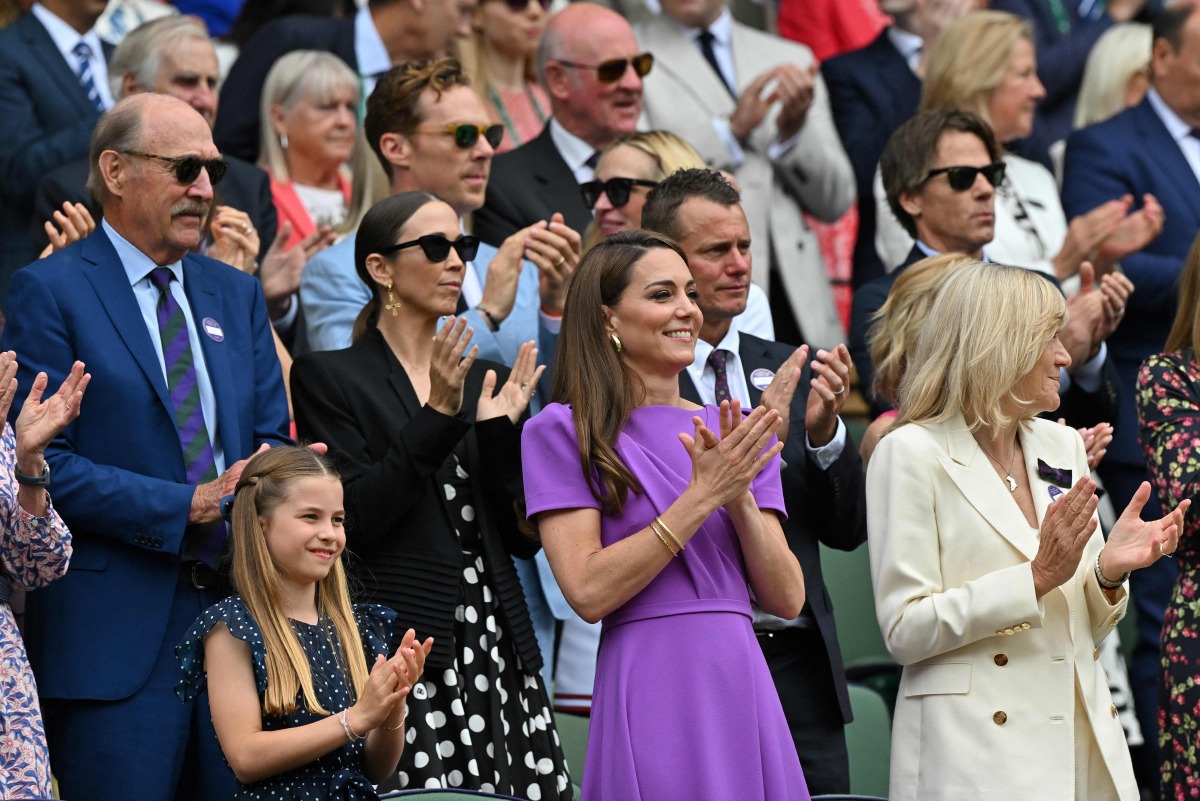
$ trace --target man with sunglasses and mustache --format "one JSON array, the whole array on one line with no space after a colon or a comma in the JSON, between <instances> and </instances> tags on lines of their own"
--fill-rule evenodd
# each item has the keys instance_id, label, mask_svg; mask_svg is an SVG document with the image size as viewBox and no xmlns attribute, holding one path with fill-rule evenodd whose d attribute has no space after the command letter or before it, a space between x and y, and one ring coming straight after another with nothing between
<instances>
[{"instance_id":1,"label":"man with sunglasses and mustache","mask_svg":"<svg viewBox=\"0 0 1200 801\"><path fill-rule=\"evenodd\" d=\"M198 613L227 594L221 571L228 540L219 512L220 499L231 492L248 457L263 445L289 443L287 402L261 285L255 278L194 251L225 167L204 117L178 98L145 92L122 100L99 121L91 141L90 187L103 208L104 220L90 236L17 272L12 279L10 316L1 347L20 352L19 381L28 386L40 371L61 382L68 364L85 359L94 380L85 413L53 441L46 452L47 473L18 479L54 485L54 503L72 530L74 551L69 571L53 590L31 596L26 639L46 712L48 738L61 791L67 799L94 800L230 799L236 790L233 776L221 757L206 699L182 704L174 694L180 671L174 651Z\"/></svg>"},{"instance_id":2,"label":"man with sunglasses and mustache","mask_svg":"<svg viewBox=\"0 0 1200 801\"><path fill-rule=\"evenodd\" d=\"M754 255L759 268L755 280L769 292L777 336L786 341L805 341L816 347L831 348L845 338L815 233L803 222L803 212L830 223L845 214L855 197L854 173L835 129L827 92L809 48L753 29L734 20L724 0L662 0L662 13L634 27L642 47L656 55L658 66L645 85L644 128L669 130L688 139L709 165L730 171L741 189L742 203L751 226Z\"/></svg>"},{"instance_id":3,"label":"man with sunglasses and mustache","mask_svg":"<svg viewBox=\"0 0 1200 801\"><path fill-rule=\"evenodd\" d=\"M574 2L551 18L540 42L536 60L539 78L550 97L552 116L540 135L530 142L496 158L485 205L475 216L475 231L485 242L498 243L522 228L560 212L568 226L581 234L592 220L591 208L585 205L578 186L592 180L599 153L621 135L635 132L642 109L642 80L654 67L654 56L641 50L628 22L615 11L589 2Z\"/></svg>"},{"instance_id":4,"label":"man with sunglasses and mustache","mask_svg":"<svg viewBox=\"0 0 1200 801\"><path fill-rule=\"evenodd\" d=\"M923 111L900 127L888 142L879 165L890 209L916 242L904 262L892 272L861 287L855 293L852 307L849 346L874 417L889 408L886 400L870 393L874 377L866 335L875 312L882 306L896 278L911 264L938 253L956 252L987 261L985 246L993 240L995 187L1004 179L1005 163L990 127L974 113L955 110ZM1076 427L1089 427L1112 418L1116 410L1117 381L1108 362L1104 340L1121 320L1113 311L1123 306L1132 286L1124 277L1104 276L1095 288L1091 269L1083 269L1080 292L1068 299L1069 322L1061 337L1073 359L1069 379L1062 382L1063 401L1057 413Z\"/></svg>"}]
</instances>

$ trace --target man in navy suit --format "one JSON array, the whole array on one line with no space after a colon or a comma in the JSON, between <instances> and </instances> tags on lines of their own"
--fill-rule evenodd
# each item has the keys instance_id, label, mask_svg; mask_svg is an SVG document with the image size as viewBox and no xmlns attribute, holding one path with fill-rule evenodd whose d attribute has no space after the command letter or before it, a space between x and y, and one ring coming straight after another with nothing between
<instances>
[{"instance_id":1,"label":"man in navy suit","mask_svg":"<svg viewBox=\"0 0 1200 801\"><path fill-rule=\"evenodd\" d=\"M360 120L365 113L365 103L378 78L394 66L408 61L445 55L451 52L455 39L470 35L469 21L475 0L428 0L419 4L400 0L369 0L354 16L342 19L299 15L282 17L263 26L242 48L223 85L222 112L214 129L214 137L222 151L253 163L258 158L261 92L268 72L279 58L298 49L329 51L343 60L361 77Z\"/></svg>"},{"instance_id":2,"label":"man in navy suit","mask_svg":"<svg viewBox=\"0 0 1200 801\"><path fill-rule=\"evenodd\" d=\"M873 183L880 157L891 134L918 110L923 83L918 75L923 54L943 28L978 5L978 0L880 0L880 9L893 17L893 22L867 47L831 59L822 66L837 130L854 169L859 201L859 229L854 255L853 281L856 288L882 275L886 271L875 248L876 212Z\"/></svg>"},{"instance_id":3,"label":"man in navy suit","mask_svg":"<svg viewBox=\"0 0 1200 801\"><path fill-rule=\"evenodd\" d=\"M784 621L755 609L754 627L779 694L811 794L849 793L849 766L843 726L852 719L830 598L823 585L819 544L851 551L867 540L864 474L858 452L840 417L851 364L845 345L816 353L811 365L807 364L808 348L767 341L739 331L737 317L745 310L751 277L750 228L737 191L717 172L695 169L678 171L650 191L643 213L643 226L676 239L687 253L704 319L693 365L680 378L682 395L695 402L711 404L736 397L746 410L760 404L780 411L788 428L778 434L785 442L782 478L788 512L783 531L804 572L807 600L798 618Z\"/></svg>"},{"instance_id":4,"label":"man in navy suit","mask_svg":"<svg viewBox=\"0 0 1200 801\"><path fill-rule=\"evenodd\" d=\"M148 92L127 98L101 119L92 137L90 185L105 211L101 227L83 241L17 272L12 281L12 309L2 346L20 352L23 383L42 371L61 381L63 365L86 358L93 380L85 414L55 439L45 455L54 479L54 503L75 536L72 563L66 577L31 599L27 639L44 705L57 778L64 798L164 801L175 798L230 799L234 778L221 759L206 699L182 704L173 693L180 674L173 650L200 612L223 597L219 558L227 536L218 509L221 497L232 491L246 459L263 443L288 443L287 403L260 282L218 261L194 254L222 167L206 121L182 100Z\"/></svg>"},{"instance_id":5,"label":"man in navy suit","mask_svg":"<svg viewBox=\"0 0 1200 801\"><path fill-rule=\"evenodd\" d=\"M1137 438L1138 426L1132 397L1140 362L1163 349L1176 303L1176 284L1184 261L1200 226L1200 142L1193 133L1200 127L1200 15L1192 2L1161 13L1155 18L1151 59L1151 88L1142 103L1103 122L1076 132L1068 140L1064 166L1063 205L1069 218L1104 201L1130 194L1138 198L1152 193L1166 213L1162 233L1142 251L1122 260L1121 267L1138 288L1126 308L1126 320L1110 341L1113 358L1126 391L1113 441L1099 470L1116 508L1123 508L1142 481L1149 479ZM1175 562L1162 560L1149 569L1137 572L1130 585L1138 614L1138 641L1130 671L1135 704L1143 731L1155 732L1159 665L1159 629L1175 576ZM1147 751L1156 753L1154 737L1147 737ZM1148 505L1146 515L1156 514Z\"/></svg>"},{"instance_id":6,"label":"man in navy suit","mask_svg":"<svg viewBox=\"0 0 1200 801\"><path fill-rule=\"evenodd\" d=\"M0 138L0 267L0 306L4 306L11 274L35 256L30 236L33 195L37 180L48 171L68 161L86 155L89 137L101 112L112 105L105 63L112 47L102 43L92 28L104 10L108 0L44 0L33 5L31 11L0 33L0 120L4 121L5 135Z\"/></svg>"}]
</instances>

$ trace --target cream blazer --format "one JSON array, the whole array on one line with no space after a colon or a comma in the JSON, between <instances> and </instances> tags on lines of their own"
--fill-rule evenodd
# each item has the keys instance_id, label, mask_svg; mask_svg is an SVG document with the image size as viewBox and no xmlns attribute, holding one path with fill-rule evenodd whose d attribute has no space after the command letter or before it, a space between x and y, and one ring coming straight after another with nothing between
<instances>
[{"instance_id":1,"label":"cream blazer","mask_svg":"<svg viewBox=\"0 0 1200 801\"><path fill-rule=\"evenodd\" d=\"M940 424L904 426L883 438L871 460L867 476L869 547L877 617L889 652L904 667L893 725L890 796L891 801L1006 801L1026 799L1073 801L1076 739L1074 706L1077 692L1084 701L1084 714L1121 800L1139 798L1128 751L1096 646L1115 627L1127 608L1127 587L1111 605L1097 584L1093 567L1104 540L1098 529L1088 544L1073 579L1036 600L1031 565L1039 540L959 415ZM1037 459L1072 472L1072 479L1088 473L1082 440L1073 429L1037 419L1020 436L1039 523L1044 517L1052 486L1038 476Z\"/></svg>"}]
</instances>

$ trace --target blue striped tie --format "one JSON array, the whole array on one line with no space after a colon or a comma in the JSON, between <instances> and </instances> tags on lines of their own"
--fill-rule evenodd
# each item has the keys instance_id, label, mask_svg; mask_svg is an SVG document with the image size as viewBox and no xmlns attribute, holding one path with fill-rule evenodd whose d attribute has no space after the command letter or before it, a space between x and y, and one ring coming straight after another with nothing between
<instances>
[{"instance_id":1,"label":"blue striped tie","mask_svg":"<svg viewBox=\"0 0 1200 801\"><path fill-rule=\"evenodd\" d=\"M87 95L89 100L98 111L104 112L104 105L94 78L91 63L92 49L86 42L81 40L72 51L79 61L78 72L78 78Z\"/></svg>"},{"instance_id":2,"label":"blue striped tie","mask_svg":"<svg viewBox=\"0 0 1200 801\"><path fill-rule=\"evenodd\" d=\"M172 272L163 266L149 272L148 278L160 293L156 311L168 387L184 459L187 484L195 485L211 481L217 477L215 460L208 431L204 420L194 359L184 312L170 291ZM194 558L215 568L219 563L225 543L224 526L215 525L196 530L185 542L183 558Z\"/></svg>"}]
</instances>

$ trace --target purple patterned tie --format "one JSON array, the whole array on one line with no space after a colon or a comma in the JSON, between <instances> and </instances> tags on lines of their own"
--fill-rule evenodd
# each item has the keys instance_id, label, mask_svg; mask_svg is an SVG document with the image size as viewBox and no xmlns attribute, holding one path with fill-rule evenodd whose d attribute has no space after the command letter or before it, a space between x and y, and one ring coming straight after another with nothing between
<instances>
[{"instance_id":1,"label":"purple patterned tie","mask_svg":"<svg viewBox=\"0 0 1200 801\"><path fill-rule=\"evenodd\" d=\"M727 364L733 356L732 352L722 349L714 349L708 358L708 364L712 367L715 377L715 402L719 406L722 401L732 400L727 373Z\"/></svg>"},{"instance_id":2,"label":"purple patterned tie","mask_svg":"<svg viewBox=\"0 0 1200 801\"><path fill-rule=\"evenodd\" d=\"M171 293L169 286L174 274L168 269L160 266L149 273L148 277L160 294L156 310L168 387L184 459L187 483L196 485L214 480L217 476L214 455L203 415L196 370L185 316L182 309ZM219 563L226 540L223 526L195 527L185 542L183 558L199 560L215 568Z\"/></svg>"}]
</instances>

